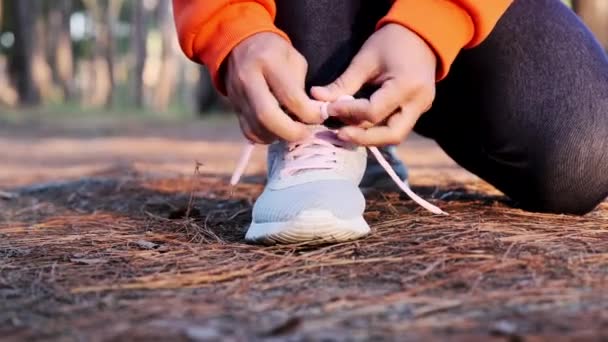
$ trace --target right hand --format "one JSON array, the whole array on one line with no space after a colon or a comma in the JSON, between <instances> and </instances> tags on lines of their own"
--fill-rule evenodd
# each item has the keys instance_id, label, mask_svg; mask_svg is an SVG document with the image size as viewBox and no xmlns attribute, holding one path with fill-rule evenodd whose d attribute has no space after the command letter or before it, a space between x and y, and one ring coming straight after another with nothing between
<instances>
[{"instance_id":1,"label":"right hand","mask_svg":"<svg viewBox=\"0 0 608 342\"><path fill-rule=\"evenodd\" d=\"M233 49L227 59L225 81L228 98L235 107L243 134L254 143L267 144L279 139L293 142L307 137L310 133L305 124L319 124L323 122L321 115L319 102L309 98L305 91L305 80L307 69L307 61L285 39L273 33L263 32L254 35L244 40ZM293 114L295 118L290 117L286 112Z\"/></svg>"}]
</instances>

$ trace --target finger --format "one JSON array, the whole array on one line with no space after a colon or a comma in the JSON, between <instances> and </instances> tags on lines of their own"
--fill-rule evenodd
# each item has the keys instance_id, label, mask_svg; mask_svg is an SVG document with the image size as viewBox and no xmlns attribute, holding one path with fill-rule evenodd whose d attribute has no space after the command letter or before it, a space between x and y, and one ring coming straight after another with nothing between
<instances>
[{"instance_id":1,"label":"finger","mask_svg":"<svg viewBox=\"0 0 608 342\"><path fill-rule=\"evenodd\" d=\"M277 101L271 93L266 81L260 73L252 76L245 84L245 89L246 97L249 101L249 105L255 114L255 116L262 126L274 135L280 138L290 142L301 140L310 134L307 126L291 119L286 113L281 110Z\"/></svg>"},{"instance_id":2,"label":"finger","mask_svg":"<svg viewBox=\"0 0 608 342\"><path fill-rule=\"evenodd\" d=\"M242 109L239 113L238 117L241 128L246 137L253 142L260 144L271 144L279 138L273 134L261 125L252 109L248 105L245 101L242 108ZM245 135L245 130L248 132Z\"/></svg>"},{"instance_id":3,"label":"finger","mask_svg":"<svg viewBox=\"0 0 608 342\"><path fill-rule=\"evenodd\" d=\"M240 113L243 112L241 108L244 106L244 97L240 87L236 86L233 82L226 82L226 94L228 98L230 104L235 111Z\"/></svg>"},{"instance_id":4,"label":"finger","mask_svg":"<svg viewBox=\"0 0 608 342\"><path fill-rule=\"evenodd\" d=\"M335 81L328 85L323 87L311 87L311 95L318 100L332 102L337 100L340 96L347 95L353 95L368 81L376 77L379 71L378 66L379 64L371 54L362 50L356 55L342 75L338 77Z\"/></svg>"},{"instance_id":5,"label":"finger","mask_svg":"<svg viewBox=\"0 0 608 342\"><path fill-rule=\"evenodd\" d=\"M377 124L383 121L390 115L394 113L408 98L408 92L406 87L400 85L393 78L383 83L381 87L373 93L369 100L364 99L360 99L352 101L337 101L329 105L328 111L334 116L353 122L369 122Z\"/></svg>"},{"instance_id":6,"label":"finger","mask_svg":"<svg viewBox=\"0 0 608 342\"><path fill-rule=\"evenodd\" d=\"M236 86L229 82L226 87L228 97L236 113L241 131L248 140L254 143L263 144L264 142L258 133L258 128L254 129L254 125L251 124L247 117L252 115L251 110L246 101L241 88Z\"/></svg>"},{"instance_id":7,"label":"finger","mask_svg":"<svg viewBox=\"0 0 608 342\"><path fill-rule=\"evenodd\" d=\"M376 146L397 145L402 143L414 127L419 116L417 112L406 109L392 115L388 120L386 126L378 126L367 129L351 126L342 128L338 134L340 139L364 146Z\"/></svg>"},{"instance_id":8,"label":"finger","mask_svg":"<svg viewBox=\"0 0 608 342\"><path fill-rule=\"evenodd\" d=\"M277 136L273 134L265 128L261 126L259 122L253 119L253 115L249 118L248 123L251 128L251 129L261 142L263 144L270 144L277 140L278 138Z\"/></svg>"},{"instance_id":9,"label":"finger","mask_svg":"<svg viewBox=\"0 0 608 342\"><path fill-rule=\"evenodd\" d=\"M259 137L254 131L251 127L251 126L244 116L240 115L238 115L238 117L239 125L244 136L250 141L254 143L260 144L264 144L264 140Z\"/></svg>"},{"instance_id":10,"label":"finger","mask_svg":"<svg viewBox=\"0 0 608 342\"><path fill-rule=\"evenodd\" d=\"M369 99L353 99L351 100L342 101L338 101L332 102L327 104L327 112L329 116L338 118L341 121L349 125L358 125L364 122L364 115L359 114L366 111L369 106Z\"/></svg>"},{"instance_id":11,"label":"finger","mask_svg":"<svg viewBox=\"0 0 608 342\"><path fill-rule=\"evenodd\" d=\"M287 68L275 68L272 70L265 70L264 75L273 94L280 104L288 109L288 111L296 117L302 122L310 124L318 124L322 123L324 119L321 114L317 102L309 98L305 91L305 84L306 64L302 70L290 70Z\"/></svg>"}]
</instances>

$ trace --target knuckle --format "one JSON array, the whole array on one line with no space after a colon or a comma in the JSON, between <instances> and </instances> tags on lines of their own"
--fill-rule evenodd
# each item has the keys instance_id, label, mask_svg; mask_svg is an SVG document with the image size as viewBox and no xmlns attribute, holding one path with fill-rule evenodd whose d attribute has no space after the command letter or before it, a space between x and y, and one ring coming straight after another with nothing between
<instances>
[{"instance_id":1,"label":"knuckle","mask_svg":"<svg viewBox=\"0 0 608 342\"><path fill-rule=\"evenodd\" d=\"M257 120L257 121L262 123L267 122L270 116L268 112L263 110L261 111L256 111L255 116Z\"/></svg>"},{"instance_id":2,"label":"knuckle","mask_svg":"<svg viewBox=\"0 0 608 342\"><path fill-rule=\"evenodd\" d=\"M268 62L272 62L275 58L274 57L274 51L270 49L264 49L266 50L259 51L257 52L257 56L256 56L258 61L264 63Z\"/></svg>"},{"instance_id":3,"label":"knuckle","mask_svg":"<svg viewBox=\"0 0 608 342\"><path fill-rule=\"evenodd\" d=\"M340 76L340 77L336 79L334 83L330 84L328 88L329 88L332 90L338 90L344 88L345 88L346 84L347 84L346 80L344 76Z\"/></svg>"},{"instance_id":4,"label":"knuckle","mask_svg":"<svg viewBox=\"0 0 608 342\"><path fill-rule=\"evenodd\" d=\"M248 73L246 70L250 69L246 66L242 67L244 68L240 68L236 70L235 71L235 75L236 81L241 83L245 83L248 78Z\"/></svg>"},{"instance_id":5,"label":"knuckle","mask_svg":"<svg viewBox=\"0 0 608 342\"><path fill-rule=\"evenodd\" d=\"M428 111L431 107L434 101L436 94L434 86L433 88L427 88L422 91L419 95L420 107L423 111Z\"/></svg>"},{"instance_id":6,"label":"knuckle","mask_svg":"<svg viewBox=\"0 0 608 342\"><path fill-rule=\"evenodd\" d=\"M420 91L424 89L426 85L426 83L424 79L420 77L415 77L409 80L412 88L417 91Z\"/></svg>"},{"instance_id":7,"label":"knuckle","mask_svg":"<svg viewBox=\"0 0 608 342\"><path fill-rule=\"evenodd\" d=\"M418 94L419 93L421 98L426 102L432 101L434 99L435 95L435 87L432 87L425 84L426 85L422 85L418 90Z\"/></svg>"},{"instance_id":8,"label":"knuckle","mask_svg":"<svg viewBox=\"0 0 608 342\"><path fill-rule=\"evenodd\" d=\"M368 116L369 121L375 124L378 124L384 120L384 116L385 116L380 107L376 106L372 106L369 111Z\"/></svg>"},{"instance_id":9,"label":"knuckle","mask_svg":"<svg viewBox=\"0 0 608 342\"><path fill-rule=\"evenodd\" d=\"M239 51L239 59L244 62L251 61L255 61L259 58L260 52L260 51L259 47L255 44L249 44L241 51Z\"/></svg>"},{"instance_id":10,"label":"knuckle","mask_svg":"<svg viewBox=\"0 0 608 342\"><path fill-rule=\"evenodd\" d=\"M308 63L306 59L303 55L296 51L296 52L292 54L292 58L293 57L295 63L301 67L307 68L308 67Z\"/></svg>"},{"instance_id":11,"label":"knuckle","mask_svg":"<svg viewBox=\"0 0 608 342\"><path fill-rule=\"evenodd\" d=\"M375 125L380 124L383 120L383 119L380 115L376 114L370 114L369 121Z\"/></svg>"}]
</instances>

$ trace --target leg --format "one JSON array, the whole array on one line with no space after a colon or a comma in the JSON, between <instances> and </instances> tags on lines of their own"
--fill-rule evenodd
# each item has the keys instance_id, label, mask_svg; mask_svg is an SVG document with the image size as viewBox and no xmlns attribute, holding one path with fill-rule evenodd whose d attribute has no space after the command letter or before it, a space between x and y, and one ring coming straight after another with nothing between
<instances>
[{"instance_id":1,"label":"leg","mask_svg":"<svg viewBox=\"0 0 608 342\"><path fill-rule=\"evenodd\" d=\"M432 109L423 116L416 127L416 131L435 140L454 159L462 166L495 186L525 209L548 212L582 214L590 211L608 196L608 59L590 33L574 14L557 0L516 0L498 24L491 36L479 47L462 53L455 62L450 75L438 85L436 100Z\"/></svg>"}]
</instances>

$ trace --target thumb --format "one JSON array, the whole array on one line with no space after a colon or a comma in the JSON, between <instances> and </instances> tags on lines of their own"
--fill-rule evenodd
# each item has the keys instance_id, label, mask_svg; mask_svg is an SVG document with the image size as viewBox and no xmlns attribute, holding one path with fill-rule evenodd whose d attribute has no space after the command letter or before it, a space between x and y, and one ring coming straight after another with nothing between
<instances>
[{"instance_id":1,"label":"thumb","mask_svg":"<svg viewBox=\"0 0 608 342\"><path fill-rule=\"evenodd\" d=\"M376 61L368 54L361 52L355 56L348 67L343 74L330 84L322 87L317 86L311 88L311 95L318 100L323 101L332 102L336 101L342 96L348 95L352 96L369 80L373 77L375 72L378 68Z\"/></svg>"}]
</instances>

